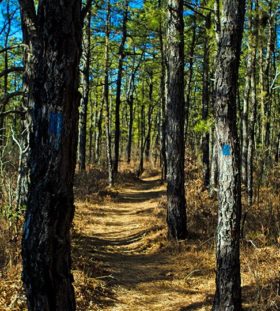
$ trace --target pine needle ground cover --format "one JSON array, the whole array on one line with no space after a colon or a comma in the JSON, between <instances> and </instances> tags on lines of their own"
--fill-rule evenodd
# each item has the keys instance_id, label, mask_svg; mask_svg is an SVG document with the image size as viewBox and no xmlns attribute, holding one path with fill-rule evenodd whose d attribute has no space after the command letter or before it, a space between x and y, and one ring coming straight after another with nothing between
<instances>
[{"instance_id":1,"label":"pine needle ground cover","mask_svg":"<svg viewBox=\"0 0 280 311\"><path fill-rule=\"evenodd\" d=\"M114 188L106 188L105 174L95 169L76 177L76 214L72 231L73 259L73 268L77 305L77 310L167 310L211 310L215 286L215 251L214 247L217 205L215 197L210 198L207 191L202 191L202 182L198 167L188 160L187 189L189 232L189 240L172 244L166 238L166 208L165 185L161 183L156 170L148 170L140 180L127 169L123 170L118 182ZM266 188L261 188L257 202L248 210L244 201L244 210L248 213L244 225L244 236L241 249L241 263L243 303L244 310L280 310L279 285L279 264L280 260L279 237L279 206L280 198L275 184ZM20 256L20 235L12 232L6 223L1 222L0 254L1 271L0 288L0 311L26 310L26 302L23 292L20 276L21 271Z\"/></svg>"}]
</instances>

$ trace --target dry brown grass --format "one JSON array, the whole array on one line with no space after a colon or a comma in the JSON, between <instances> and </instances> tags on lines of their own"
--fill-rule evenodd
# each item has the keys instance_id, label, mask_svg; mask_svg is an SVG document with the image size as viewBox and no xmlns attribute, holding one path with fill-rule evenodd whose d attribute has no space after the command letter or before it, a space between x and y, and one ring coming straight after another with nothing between
<instances>
[{"instance_id":1,"label":"dry brown grass","mask_svg":"<svg viewBox=\"0 0 280 311\"><path fill-rule=\"evenodd\" d=\"M115 311L121 310L136 311L156 310L165 311L211 310L215 286L215 259L214 238L216 222L217 204L215 199L209 197L207 191L202 191L200 168L189 159L187 185L188 219L190 235L187 241L175 243L166 240L166 209L165 186L160 183L153 167L148 168L144 174L144 180L139 180L133 173L134 168L128 169L123 165L123 172L112 189L106 188L106 174L96 169L77 176L75 190L77 199L75 220L73 230L73 270L78 311L108 310ZM279 289L279 264L280 260L279 239L279 194L273 183L268 188L261 188L259 201L250 209L245 205L247 216L245 226L245 238L241 246L241 266L244 306L244 310L269 311L280 310ZM20 265L14 263L9 266L2 251L0 255L1 272L5 271L0 280L0 311L24 310L25 304L20 281ZM0 252L8 244L4 238L0 239Z\"/></svg>"}]
</instances>

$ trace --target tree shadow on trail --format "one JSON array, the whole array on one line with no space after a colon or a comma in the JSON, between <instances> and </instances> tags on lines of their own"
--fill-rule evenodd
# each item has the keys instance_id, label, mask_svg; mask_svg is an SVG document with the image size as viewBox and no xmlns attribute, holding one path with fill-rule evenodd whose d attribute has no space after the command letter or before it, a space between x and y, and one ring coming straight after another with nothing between
<instances>
[{"instance_id":1,"label":"tree shadow on trail","mask_svg":"<svg viewBox=\"0 0 280 311\"><path fill-rule=\"evenodd\" d=\"M131 204L135 203L139 203L144 202L148 200L154 200L158 199L166 193L165 191L156 190L154 191L145 192L135 193L121 193L115 201L116 201L119 203L131 203Z\"/></svg>"},{"instance_id":2,"label":"tree shadow on trail","mask_svg":"<svg viewBox=\"0 0 280 311\"><path fill-rule=\"evenodd\" d=\"M159 187L162 185L162 181L159 179L147 179L149 180L143 179L138 179L134 184L130 183L128 186L128 188L132 189L146 191L144 190L149 190L154 188Z\"/></svg>"},{"instance_id":3,"label":"tree shadow on trail","mask_svg":"<svg viewBox=\"0 0 280 311\"><path fill-rule=\"evenodd\" d=\"M118 302L115 294L115 290L119 285L129 290L136 287L138 284L145 283L170 280L171 276L166 265L166 255L159 253L149 253L149 249L152 245L154 236L159 235L162 228L160 224L150 222L153 217L157 218L156 206L152 201L160 198L165 192L160 189L154 189L160 186L160 181L154 180L144 181L140 180L126 187L126 191L122 192L110 203L101 207L92 205L87 205L78 212L80 221L85 225L91 227L90 234L84 233L83 228L80 232L74 231L72 239L73 269L82 272L86 279L98 280L102 280L104 291L92 291L93 299L96 306L110 310ZM148 219L148 226L140 222ZM100 229L95 230L95 225Z\"/></svg>"},{"instance_id":4,"label":"tree shadow on trail","mask_svg":"<svg viewBox=\"0 0 280 311\"><path fill-rule=\"evenodd\" d=\"M112 310L114 305L118 302L115 293L114 289L120 286L131 289L144 282L150 282L165 281L170 279L169 270L164 268L167 259L161 254L135 254L135 252L141 252L141 247L136 247L131 249L126 254L124 247L140 240L145 232L141 231L136 234L131 235L124 239L103 239L95 237L83 236L78 234L74 234L73 239L73 269L82 271L87 278L101 279L104 282L102 287L106 291L98 291L94 290L94 302L97 306Z\"/></svg>"},{"instance_id":5,"label":"tree shadow on trail","mask_svg":"<svg viewBox=\"0 0 280 311\"><path fill-rule=\"evenodd\" d=\"M180 310L178 311L190 311L201 310L201 308L210 307L212 305L213 301L213 295L208 295L205 300L198 302L191 303L191 304L185 307L180 308Z\"/></svg>"}]
</instances>

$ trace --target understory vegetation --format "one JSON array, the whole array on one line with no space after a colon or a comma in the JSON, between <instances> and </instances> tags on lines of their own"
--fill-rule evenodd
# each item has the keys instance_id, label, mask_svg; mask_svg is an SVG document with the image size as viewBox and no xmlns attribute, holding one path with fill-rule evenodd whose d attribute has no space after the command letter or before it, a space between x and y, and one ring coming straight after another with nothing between
<instances>
[{"instance_id":1,"label":"understory vegetation","mask_svg":"<svg viewBox=\"0 0 280 311\"><path fill-rule=\"evenodd\" d=\"M215 276L215 236L217 220L217 202L215 192L211 198L208 191L203 189L201 166L194 155L188 155L186 163L186 182L188 209L188 218L190 235L188 240L175 243L167 241L165 185L160 182L158 168L149 163L141 179L136 176L135 165L121 164L121 171L115 186L108 189L106 180L107 176L101 168L89 167L86 172L77 173L75 185L76 205L76 214L72 230L73 246L73 268L77 301L77 310L114 310L114 306L123 305L122 310L145 310L145 304L149 303L151 310L211 310L214 292ZM279 206L280 194L276 183L280 180L279 167L275 167L267 180L266 185L260 187L257 201L249 208L244 200L244 209L242 226L243 237L241 241L241 266L243 302L244 310L273 311L279 310L280 300L279 293L279 278L280 242L279 238L280 214ZM1 220L0 260L1 268L0 291L0 311L26 310L26 301L20 277L21 271L20 244L22 217L19 217L17 228L8 221ZM124 220L122 224L122 217L127 218L129 223L141 223L141 227L134 232ZM108 238L105 233L110 231L112 226L119 229L122 240L115 232ZM143 199L144 207L139 206L139 197L144 189L150 191ZM127 200L129 211L122 208L122 201L126 194L131 195ZM113 222L119 220L121 225L117 228ZM112 243L109 249L104 245Z\"/></svg>"}]
</instances>

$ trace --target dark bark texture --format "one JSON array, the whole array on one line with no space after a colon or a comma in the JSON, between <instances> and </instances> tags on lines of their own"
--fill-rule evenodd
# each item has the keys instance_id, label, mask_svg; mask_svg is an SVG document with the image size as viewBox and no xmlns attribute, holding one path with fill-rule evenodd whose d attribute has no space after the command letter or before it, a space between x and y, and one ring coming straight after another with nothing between
<instances>
[{"instance_id":1,"label":"dark bark texture","mask_svg":"<svg viewBox=\"0 0 280 311\"><path fill-rule=\"evenodd\" d=\"M167 41L167 65L168 69L167 112L166 143L167 153L167 199L168 209L167 218L169 238L178 240L185 239L187 234L186 223L186 206L184 182L184 120L185 116L184 97L184 40L183 35L184 31L183 14L183 0L168 0L168 18Z\"/></svg>"},{"instance_id":2,"label":"dark bark texture","mask_svg":"<svg viewBox=\"0 0 280 311\"><path fill-rule=\"evenodd\" d=\"M90 84L89 86L90 63L91 51L90 53L91 37L91 11L90 9L87 18L85 33L83 41L82 66L81 82L82 96L80 104L79 125L79 138L78 161L80 170L85 170L86 166L86 153L87 131L87 114L89 98L89 92Z\"/></svg>"},{"instance_id":3,"label":"dark bark texture","mask_svg":"<svg viewBox=\"0 0 280 311\"><path fill-rule=\"evenodd\" d=\"M241 204L240 169L240 149L238 139L236 120L236 105L237 83L241 44L245 10L245 0L223 0L221 31L219 38L215 83L215 94L216 132L218 152L219 190L219 202L217 236L217 251L216 291L213 310L218 311L237 311L241 310L241 295L240 272L239 246L240 230Z\"/></svg>"},{"instance_id":4,"label":"dark bark texture","mask_svg":"<svg viewBox=\"0 0 280 311\"><path fill-rule=\"evenodd\" d=\"M29 91L28 98L31 111L30 154L29 158L30 180L22 244L23 270L23 280L27 297L29 310L43 311L66 310L75 310L75 301L72 283L70 245L70 229L74 213L73 194L73 181L76 157L78 121L78 109L80 98L78 91L79 81L79 65L81 50L82 27L81 12L81 1L58 2L53 0L39 2L37 14L33 1L20 0L23 22L29 35L30 49L26 65L26 74Z\"/></svg>"}]
</instances>

